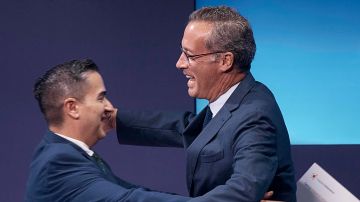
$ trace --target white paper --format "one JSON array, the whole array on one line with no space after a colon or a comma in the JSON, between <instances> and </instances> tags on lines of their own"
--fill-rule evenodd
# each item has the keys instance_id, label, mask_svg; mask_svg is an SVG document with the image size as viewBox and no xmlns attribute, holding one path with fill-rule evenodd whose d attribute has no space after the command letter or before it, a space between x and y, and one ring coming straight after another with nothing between
<instances>
[{"instance_id":1,"label":"white paper","mask_svg":"<svg viewBox=\"0 0 360 202\"><path fill-rule=\"evenodd\" d=\"M344 187L316 163L314 163L300 179L297 183L297 201L300 202L359 202L359 200L353 195Z\"/></svg>"}]
</instances>

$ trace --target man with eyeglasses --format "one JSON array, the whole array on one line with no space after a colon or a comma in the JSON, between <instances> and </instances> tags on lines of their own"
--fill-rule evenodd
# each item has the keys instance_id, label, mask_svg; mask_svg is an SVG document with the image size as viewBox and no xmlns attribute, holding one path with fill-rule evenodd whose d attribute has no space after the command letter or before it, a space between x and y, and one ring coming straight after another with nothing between
<instances>
[{"instance_id":1,"label":"man with eyeglasses","mask_svg":"<svg viewBox=\"0 0 360 202\"><path fill-rule=\"evenodd\" d=\"M267 191L274 191L272 200L295 201L296 186L294 176L294 169L291 157L289 136L280 110L271 91L263 84L256 81L250 72L251 64L255 54L256 48L252 30L247 20L231 8L223 6L217 7L206 7L193 12L185 29L181 45L181 54L175 66L188 78L188 93L191 97L209 100L209 105L197 115L189 112L177 114L162 112L128 112L121 110L117 113L117 130L119 142L125 144L180 147L185 147L187 156L187 187L191 197L197 197L195 201L224 201L228 202L249 201L259 201Z\"/></svg>"},{"instance_id":2,"label":"man with eyeglasses","mask_svg":"<svg viewBox=\"0 0 360 202\"><path fill-rule=\"evenodd\" d=\"M114 122L116 110L106 96L106 89L98 67L92 60L73 60L53 67L37 80L34 87L34 94L36 99L48 125L49 129L36 149L32 161L26 188L25 201L30 202L84 201L149 202L183 202L197 199L183 196L153 191L146 188L133 185L117 177L112 171L109 165L96 153L92 150L93 146L106 136L107 132L115 127Z\"/></svg>"}]
</instances>

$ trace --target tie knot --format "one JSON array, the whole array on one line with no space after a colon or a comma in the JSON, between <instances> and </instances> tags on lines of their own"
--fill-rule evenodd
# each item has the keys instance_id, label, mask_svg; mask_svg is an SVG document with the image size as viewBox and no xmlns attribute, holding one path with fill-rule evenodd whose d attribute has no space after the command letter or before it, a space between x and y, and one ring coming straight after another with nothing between
<instances>
[{"instance_id":1,"label":"tie knot","mask_svg":"<svg viewBox=\"0 0 360 202\"><path fill-rule=\"evenodd\" d=\"M206 125L211 121L212 117L212 113L209 106L207 106L206 112L203 123L203 127L204 129Z\"/></svg>"},{"instance_id":2,"label":"tie knot","mask_svg":"<svg viewBox=\"0 0 360 202\"><path fill-rule=\"evenodd\" d=\"M94 152L92 156L94 159L101 159L99 155L98 154Z\"/></svg>"},{"instance_id":3,"label":"tie knot","mask_svg":"<svg viewBox=\"0 0 360 202\"><path fill-rule=\"evenodd\" d=\"M100 156L96 153L94 152L92 156L91 156L95 161L98 167L105 173L107 173L107 170L105 165L103 161Z\"/></svg>"}]
</instances>

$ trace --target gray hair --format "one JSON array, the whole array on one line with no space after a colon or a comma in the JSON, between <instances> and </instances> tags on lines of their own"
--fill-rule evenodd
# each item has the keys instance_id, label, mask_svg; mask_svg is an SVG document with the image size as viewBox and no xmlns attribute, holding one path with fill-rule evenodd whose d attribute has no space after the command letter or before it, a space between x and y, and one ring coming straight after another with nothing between
<instances>
[{"instance_id":1,"label":"gray hair","mask_svg":"<svg viewBox=\"0 0 360 202\"><path fill-rule=\"evenodd\" d=\"M241 71L249 71L251 67L251 63L255 55L256 50L256 46L254 38L252 29L248 21L242 16L238 12L231 8L226 6L219 6L215 7L204 7L200 9L193 12L189 17L188 23L196 21L202 21L211 23L213 25L213 29L209 37L205 43L205 47L211 51L231 51L234 55L234 65Z\"/></svg>"}]
</instances>

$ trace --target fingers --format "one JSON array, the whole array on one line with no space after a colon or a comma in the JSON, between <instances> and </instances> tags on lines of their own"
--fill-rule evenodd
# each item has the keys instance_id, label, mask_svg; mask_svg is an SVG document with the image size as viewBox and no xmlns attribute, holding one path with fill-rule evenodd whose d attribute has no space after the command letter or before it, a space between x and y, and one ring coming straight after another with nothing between
<instances>
[{"instance_id":1,"label":"fingers","mask_svg":"<svg viewBox=\"0 0 360 202\"><path fill-rule=\"evenodd\" d=\"M109 120L107 120L109 128L112 129L116 128L116 117L117 109L115 108L113 108L112 111L108 111L107 114L107 119Z\"/></svg>"},{"instance_id":2,"label":"fingers","mask_svg":"<svg viewBox=\"0 0 360 202\"><path fill-rule=\"evenodd\" d=\"M262 202L282 202L284 201L269 200L267 199L269 199L273 196L274 192L275 191L268 191L270 192L266 192L264 196L263 200L259 201Z\"/></svg>"},{"instance_id":3,"label":"fingers","mask_svg":"<svg viewBox=\"0 0 360 202\"><path fill-rule=\"evenodd\" d=\"M116 122L117 108L113 108L112 106L106 108L103 116L103 120L105 124L105 128L107 128L106 130L108 131L116 128Z\"/></svg>"},{"instance_id":4,"label":"fingers","mask_svg":"<svg viewBox=\"0 0 360 202\"><path fill-rule=\"evenodd\" d=\"M264 199L269 199L273 196L274 192L272 191L268 191L270 192L266 192L263 198Z\"/></svg>"},{"instance_id":5,"label":"fingers","mask_svg":"<svg viewBox=\"0 0 360 202\"><path fill-rule=\"evenodd\" d=\"M118 109L117 108L113 108L113 110L111 114L111 116L109 120L110 124L111 122L111 126L114 130L114 127L116 130L116 118Z\"/></svg>"}]
</instances>

